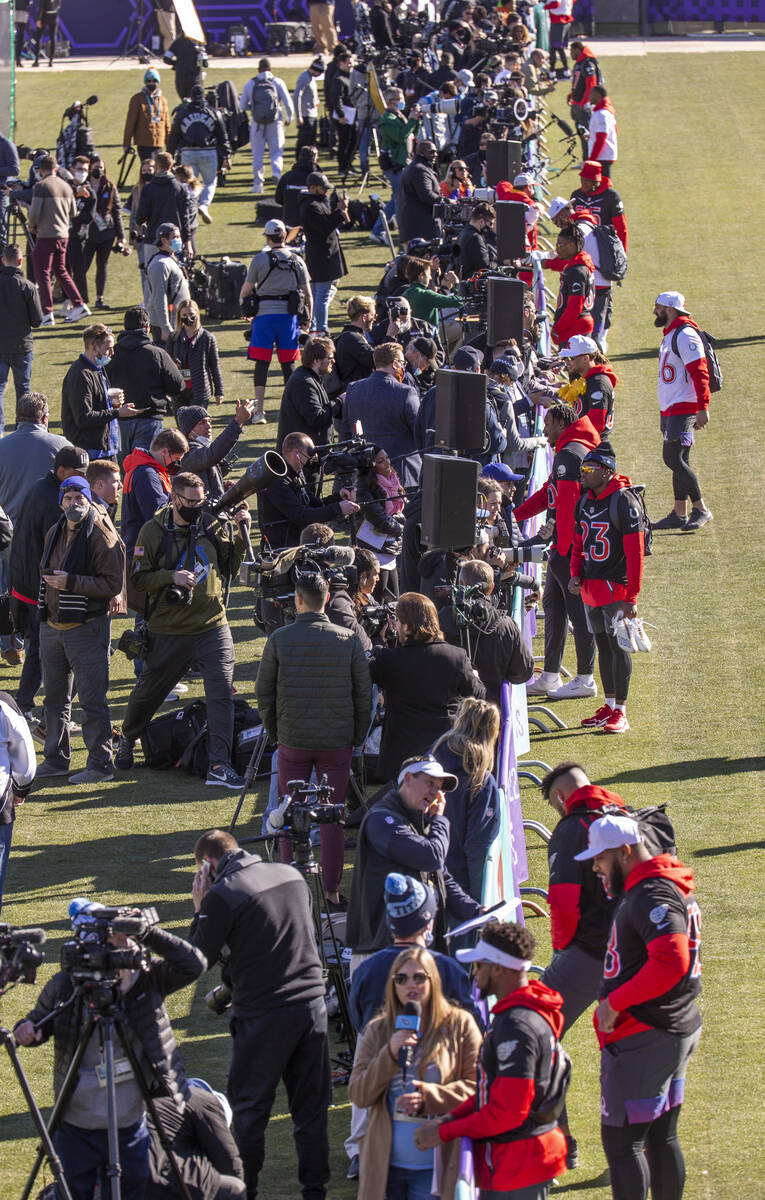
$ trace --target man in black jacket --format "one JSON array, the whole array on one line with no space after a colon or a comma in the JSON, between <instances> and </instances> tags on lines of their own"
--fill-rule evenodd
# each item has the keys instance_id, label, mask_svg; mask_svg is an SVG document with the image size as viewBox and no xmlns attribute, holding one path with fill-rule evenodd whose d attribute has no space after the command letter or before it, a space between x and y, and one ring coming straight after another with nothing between
<instances>
[{"instance_id":1,"label":"man in black jacket","mask_svg":"<svg viewBox=\"0 0 765 1200\"><path fill-rule=\"evenodd\" d=\"M488 563L471 559L461 567L458 577L458 587L478 589L470 594L470 602L479 600L482 615L470 617L467 624L462 624L459 615L465 608L449 605L439 611L439 623L447 641L452 645L470 646L470 656L476 670L486 688L487 699L499 706L502 683L521 684L534 677L534 660L522 639L518 628L513 619L496 608L490 599L495 587L494 572Z\"/></svg>"},{"instance_id":2,"label":"man in black jacket","mask_svg":"<svg viewBox=\"0 0 765 1200\"><path fill-rule=\"evenodd\" d=\"M241 850L232 834L211 829L194 846L197 868L192 894L195 912L191 928L191 942L201 950L210 965L216 963L225 944L229 953L223 975L232 992L231 1025L233 1043L227 1093L234 1112L233 1129L243 1160L248 1197L254 1199L265 1153L265 1132L279 1079L286 1085L298 1158L298 1173L304 1200L323 1200L330 1174L327 1112L330 1099L330 1072L324 980L317 951L308 887L293 866L266 862Z\"/></svg>"},{"instance_id":3,"label":"man in black jacket","mask_svg":"<svg viewBox=\"0 0 765 1200\"><path fill-rule=\"evenodd\" d=\"M178 227L186 252L192 254L189 197L185 187L172 175L173 159L171 154L161 151L155 155L155 173L141 189L136 218L136 226L145 225L144 245L156 245L159 226L167 224Z\"/></svg>"},{"instance_id":4,"label":"man in black jacket","mask_svg":"<svg viewBox=\"0 0 765 1200\"><path fill-rule=\"evenodd\" d=\"M322 381L331 371L334 363L335 347L331 338L314 336L304 344L301 355L301 365L292 373L283 393L278 423L277 442L281 443L289 433L303 432L319 445L329 442L333 412L333 405L328 396Z\"/></svg>"},{"instance_id":5,"label":"man in black jacket","mask_svg":"<svg viewBox=\"0 0 765 1200\"><path fill-rule=\"evenodd\" d=\"M282 174L276 186L275 197L276 203L283 205L283 219L288 228L300 225L300 206L303 199L308 177L319 170L317 148L311 144L300 147L297 163L288 171Z\"/></svg>"},{"instance_id":6,"label":"man in black jacket","mask_svg":"<svg viewBox=\"0 0 765 1200\"><path fill-rule=\"evenodd\" d=\"M303 471L307 463L314 457L315 447L311 437L302 433L292 433L285 438L281 447L282 456L287 464L287 475L272 482L258 496L258 520L263 543L272 549L299 545L301 529L314 522L327 522L357 511L359 506L352 501L351 493L346 489L323 499L309 492Z\"/></svg>"},{"instance_id":7,"label":"man in black jacket","mask_svg":"<svg viewBox=\"0 0 765 1200\"><path fill-rule=\"evenodd\" d=\"M173 124L168 139L168 150L173 153L180 151L181 163L190 167L196 174L201 175L203 185L198 198L198 210L204 221L209 224L212 220L209 209L215 194L219 166L230 167L230 145L221 114L206 102L204 88L198 83L191 88L191 99L181 104L175 113Z\"/></svg>"},{"instance_id":8,"label":"man in black jacket","mask_svg":"<svg viewBox=\"0 0 765 1200\"><path fill-rule=\"evenodd\" d=\"M156 927L148 927L138 935L144 946L159 956L146 970L119 970L119 985L114 989L131 1041L149 1089L168 1096L182 1114L190 1091L183 1064L163 1002L166 996L194 982L206 967L203 955L186 941ZM92 1030L76 1081L53 1139L74 1196L92 1196L97 1177L110 1161L104 1092L100 1079L103 1061L99 1030ZM31 1046L54 1038L54 1091L57 1097L86 1026L89 1010L85 994L77 991L71 975L60 970L47 982L35 1006L13 1031L19 1045ZM142 1195L149 1168L149 1138L142 1095L131 1071L117 1075L119 1154L123 1195ZM90 925L95 929L101 905L85 902L73 922L86 935ZM116 948L139 948L122 934L109 932L109 944ZM63 1005L54 1018L41 1024L62 1001ZM117 1058L126 1058L117 1039Z\"/></svg>"},{"instance_id":9,"label":"man in black jacket","mask_svg":"<svg viewBox=\"0 0 765 1200\"><path fill-rule=\"evenodd\" d=\"M164 52L163 61L174 67L175 85L177 94L182 101L193 95L194 86L204 84L204 69L209 65L205 45L181 33Z\"/></svg>"},{"instance_id":10,"label":"man in black jacket","mask_svg":"<svg viewBox=\"0 0 765 1200\"><path fill-rule=\"evenodd\" d=\"M214 441L211 441L212 422L207 410L195 404L179 408L176 419L179 429L189 440L189 448L180 461L178 469L199 475L204 482L208 503L220 499L224 490L224 476L228 468L225 459L233 450L245 426L252 418L254 402L250 400L237 401L235 415Z\"/></svg>"},{"instance_id":11,"label":"man in black jacket","mask_svg":"<svg viewBox=\"0 0 765 1200\"><path fill-rule=\"evenodd\" d=\"M439 904L434 926L436 949L444 950L445 915L447 911L458 923L483 911L458 885L445 866L450 837L450 824L444 813L446 802L444 793L457 788L457 778L446 771L431 754L405 760L398 775L397 784L367 814L361 824L352 879L345 938L355 954L369 954L389 944L389 934L386 917L384 889L385 878L391 872L406 873L435 888Z\"/></svg>"},{"instance_id":12,"label":"man in black jacket","mask_svg":"<svg viewBox=\"0 0 765 1200\"><path fill-rule=\"evenodd\" d=\"M348 273L337 230L349 224L348 201L343 197L339 199L333 212L328 197L331 184L325 174L313 171L308 177L306 183L309 195L304 198L300 206L300 222L303 227L306 239L305 261L310 275L313 298L313 313L312 330L328 334L328 311L337 289L337 281Z\"/></svg>"},{"instance_id":13,"label":"man in black jacket","mask_svg":"<svg viewBox=\"0 0 765 1200\"><path fill-rule=\"evenodd\" d=\"M120 447L119 419L139 418L144 413L132 404L125 404L120 389L111 389L106 370L110 363L114 345L113 333L104 325L97 323L87 327L83 333L84 351L69 368L62 383L61 421L64 435L72 444L83 446L90 458L116 457Z\"/></svg>"},{"instance_id":14,"label":"man in black jacket","mask_svg":"<svg viewBox=\"0 0 765 1200\"><path fill-rule=\"evenodd\" d=\"M417 143L414 159L405 169L399 181L396 212L400 238L405 245L415 238L431 239L440 237L441 223L433 214L433 207L441 201L440 183L436 168L438 153L433 142L422 140Z\"/></svg>"},{"instance_id":15,"label":"man in black jacket","mask_svg":"<svg viewBox=\"0 0 765 1200\"><path fill-rule=\"evenodd\" d=\"M241 1158L229 1129L230 1109L224 1097L203 1080L190 1078L189 1096L182 1115L169 1098L157 1098L154 1102L163 1131L170 1142L191 1200L238 1200L246 1195ZM154 1124L150 1118L149 1125L151 1140L149 1156L149 1177L144 1200L167 1200L178 1195L177 1187L168 1158Z\"/></svg>"},{"instance_id":16,"label":"man in black jacket","mask_svg":"<svg viewBox=\"0 0 765 1200\"><path fill-rule=\"evenodd\" d=\"M181 396L185 387L184 380L178 367L165 349L154 344L151 337L149 312L143 307L132 307L126 310L124 318L124 331L117 339L109 368L109 377L112 384L123 391L126 402L142 412L141 417L122 421L120 427L121 459L137 447L148 448L156 435L162 430L164 418L171 413L171 397Z\"/></svg>"},{"instance_id":17,"label":"man in black jacket","mask_svg":"<svg viewBox=\"0 0 765 1200\"><path fill-rule=\"evenodd\" d=\"M0 326L0 438L5 430L3 401L8 375L12 370L17 401L30 390L33 355L33 340L31 330L40 326L42 319L42 311L37 286L25 278L22 268L22 256L20 248L16 243L4 247L0 272L0 311L2 315Z\"/></svg>"},{"instance_id":18,"label":"man in black jacket","mask_svg":"<svg viewBox=\"0 0 765 1200\"><path fill-rule=\"evenodd\" d=\"M495 220L495 211L489 203L479 202L474 208L470 219L461 232L458 241L460 253L457 264L462 279L468 278L480 270L495 266L497 261L496 245L493 240L493 232Z\"/></svg>"}]
</instances>

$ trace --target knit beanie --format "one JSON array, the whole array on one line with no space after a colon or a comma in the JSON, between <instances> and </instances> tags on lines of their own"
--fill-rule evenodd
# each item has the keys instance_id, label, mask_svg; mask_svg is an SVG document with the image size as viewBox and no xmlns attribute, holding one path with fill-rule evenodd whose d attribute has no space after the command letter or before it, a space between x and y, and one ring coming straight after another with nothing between
<instances>
[{"instance_id":1,"label":"knit beanie","mask_svg":"<svg viewBox=\"0 0 765 1200\"><path fill-rule=\"evenodd\" d=\"M385 881L384 896L388 925L394 937L406 937L421 931L435 918L437 907L436 893L430 885L426 887L417 879L398 873L389 873Z\"/></svg>"}]
</instances>

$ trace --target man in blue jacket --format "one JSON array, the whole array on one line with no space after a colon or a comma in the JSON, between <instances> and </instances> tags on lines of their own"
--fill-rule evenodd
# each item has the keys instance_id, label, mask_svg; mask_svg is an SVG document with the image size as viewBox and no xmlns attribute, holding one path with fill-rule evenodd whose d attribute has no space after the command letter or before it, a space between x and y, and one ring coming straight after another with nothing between
<instances>
[{"instance_id":1,"label":"man in blue jacket","mask_svg":"<svg viewBox=\"0 0 765 1200\"><path fill-rule=\"evenodd\" d=\"M417 485L420 477L421 460L415 436L416 422L421 400L416 388L403 382L406 370L403 348L396 342L385 342L374 349L374 370L369 377L349 384L346 391L341 428L343 439L354 436L356 422L361 422L365 439L385 450L404 486Z\"/></svg>"}]
</instances>

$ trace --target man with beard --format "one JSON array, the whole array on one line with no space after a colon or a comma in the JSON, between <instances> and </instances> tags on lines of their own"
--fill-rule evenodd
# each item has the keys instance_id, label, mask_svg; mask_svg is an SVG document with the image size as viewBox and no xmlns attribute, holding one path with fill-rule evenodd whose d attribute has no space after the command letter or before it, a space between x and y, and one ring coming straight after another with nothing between
<instances>
[{"instance_id":1,"label":"man with beard","mask_svg":"<svg viewBox=\"0 0 765 1200\"><path fill-rule=\"evenodd\" d=\"M560 353L560 357L566 360L566 367L571 383L567 388L578 391L576 395L571 394L570 401L578 418L587 415L602 437L610 434L614 421L614 387L619 381L610 365L600 352L594 339L581 335L575 335Z\"/></svg>"},{"instance_id":2,"label":"man with beard","mask_svg":"<svg viewBox=\"0 0 765 1200\"><path fill-rule=\"evenodd\" d=\"M626 815L605 815L590 825L588 849L574 857L579 861L592 860L595 873L617 903L605 958L599 1003L593 1019L601 1048L601 1131L614 1200L646 1200L650 1186L652 1196L680 1200L685 1180L685 1164L677 1133L688 1062L700 1039L701 1017L696 1001L701 988L700 935L701 918L692 871L667 852L652 857L637 821Z\"/></svg>"},{"instance_id":3,"label":"man with beard","mask_svg":"<svg viewBox=\"0 0 765 1200\"><path fill-rule=\"evenodd\" d=\"M495 997L492 1022L480 1052L477 1091L449 1114L420 1126L415 1133L415 1143L421 1151L464 1136L473 1139L476 1180L482 1197L501 1197L513 1200L545 1200L552 1179L566 1170L566 1141L556 1119L546 1119L545 1099L553 1077L556 1042L563 1025L561 995L544 984L527 978L536 946L534 935L520 924L491 922L482 928L476 948L456 951L458 961L474 963L475 980L482 998Z\"/></svg>"},{"instance_id":4,"label":"man with beard","mask_svg":"<svg viewBox=\"0 0 765 1200\"><path fill-rule=\"evenodd\" d=\"M663 462L673 472L674 508L666 517L655 523L654 528L681 530L686 533L694 533L712 520L712 514L703 500L698 479L689 462L695 431L703 429L709 421L710 381L705 347L696 325L685 307L685 297L677 291L665 291L658 296L654 309L654 325L663 330L659 361L658 392L663 440ZM687 517L687 501L689 497L692 505L691 516Z\"/></svg>"}]
</instances>

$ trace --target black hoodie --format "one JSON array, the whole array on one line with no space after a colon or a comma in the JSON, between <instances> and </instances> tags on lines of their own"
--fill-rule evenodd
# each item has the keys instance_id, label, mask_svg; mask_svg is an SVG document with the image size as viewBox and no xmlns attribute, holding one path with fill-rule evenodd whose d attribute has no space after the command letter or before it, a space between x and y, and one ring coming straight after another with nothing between
<instances>
[{"instance_id":1,"label":"black hoodie","mask_svg":"<svg viewBox=\"0 0 765 1200\"><path fill-rule=\"evenodd\" d=\"M111 384L122 389L125 394L125 401L147 411L141 415L146 418L162 418L171 414L172 409L170 397L180 395L186 387L180 371L166 350L154 344L149 334L141 330L129 330L119 334L108 371Z\"/></svg>"}]
</instances>

